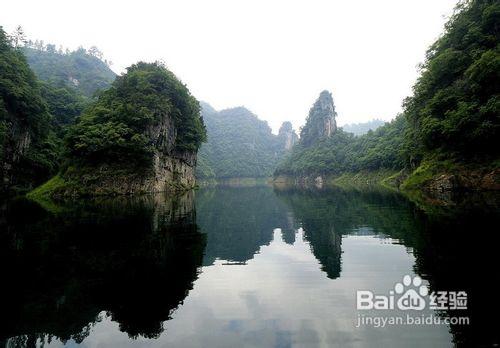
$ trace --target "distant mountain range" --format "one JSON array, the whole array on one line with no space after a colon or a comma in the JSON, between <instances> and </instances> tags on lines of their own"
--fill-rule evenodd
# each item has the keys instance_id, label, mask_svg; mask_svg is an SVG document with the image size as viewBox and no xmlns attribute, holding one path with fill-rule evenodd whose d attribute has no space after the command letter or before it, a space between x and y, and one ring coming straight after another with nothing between
<instances>
[{"instance_id":1,"label":"distant mountain range","mask_svg":"<svg viewBox=\"0 0 500 348\"><path fill-rule=\"evenodd\" d=\"M368 131L372 130L373 131L377 129L379 127L385 124L385 121L378 119L374 119L372 120L367 122L361 123L357 123L347 124L341 127L345 132L352 133L357 136L359 136L368 133Z\"/></svg>"},{"instance_id":2,"label":"distant mountain range","mask_svg":"<svg viewBox=\"0 0 500 348\"><path fill-rule=\"evenodd\" d=\"M97 90L107 89L117 76L102 59L102 54L96 48L88 50L81 48L74 51L63 52L62 50L56 50L54 46L49 44L40 46L33 43L22 48L24 54L31 68L40 80L47 82L56 87L69 87L90 98Z\"/></svg>"}]
</instances>

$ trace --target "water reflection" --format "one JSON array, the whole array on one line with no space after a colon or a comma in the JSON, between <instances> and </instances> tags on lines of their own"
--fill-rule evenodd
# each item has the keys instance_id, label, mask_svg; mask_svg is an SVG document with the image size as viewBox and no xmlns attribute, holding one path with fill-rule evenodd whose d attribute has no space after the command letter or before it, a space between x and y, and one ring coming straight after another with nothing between
<instances>
[{"instance_id":1,"label":"water reflection","mask_svg":"<svg viewBox=\"0 0 500 348\"><path fill-rule=\"evenodd\" d=\"M498 229L499 217L495 205L470 204L423 211L400 195L390 192L363 192L334 189L316 190L274 189L267 187L205 188L175 199L159 195L106 200L43 208L25 201L11 202L3 206L0 216L0 271L7 293L1 297L2 314L0 341L6 346L33 346L42 342L51 347L80 343L86 347L108 346L113 347L138 346L214 347L255 346L275 347L384 346L489 346L499 342L498 302L493 296L499 258L492 235ZM471 326L397 326L385 328L356 328L355 290L366 289L384 293L405 274L419 274L431 290L466 290L469 295L469 309L460 316L470 316ZM456 314L451 310L435 313L444 317Z\"/></svg>"},{"instance_id":2,"label":"water reflection","mask_svg":"<svg viewBox=\"0 0 500 348\"><path fill-rule=\"evenodd\" d=\"M388 238L407 247L409 252L415 256L414 272L427 281L430 291L466 291L469 296L469 303L467 311L453 310L442 311L437 314L443 317L458 316L470 317L471 325L451 325L450 331L453 335L453 343L460 346L488 346L498 344L500 340L497 328L500 327L500 320L496 314L500 309L500 303L491 297L492 283L498 283L498 272L492 272L492 265L498 265L500 260L496 242L498 238L493 231L497 231L500 222L499 205L499 197L491 193L456 197L452 205L417 207L399 194L385 191L376 192L344 191L339 189L309 190L286 189L275 192L292 208L294 215L305 231L305 237L310 241L312 250L329 276L338 276L340 272L340 256L334 235L373 235ZM330 261L333 256L338 257L334 263Z\"/></svg>"},{"instance_id":3,"label":"water reflection","mask_svg":"<svg viewBox=\"0 0 500 348\"><path fill-rule=\"evenodd\" d=\"M331 279L339 278L341 271L341 247L342 235L353 234L366 234L373 235L382 234L399 241L407 246L412 246L419 234L414 233L417 228L416 222L411 213L410 203L399 195L387 191L375 192L344 191L339 189L319 190L304 190L293 188L287 189L276 189L277 196L291 208L296 223L305 230L305 238L310 242L312 251L321 264L323 269Z\"/></svg>"},{"instance_id":4,"label":"water reflection","mask_svg":"<svg viewBox=\"0 0 500 348\"><path fill-rule=\"evenodd\" d=\"M197 223L208 236L203 265L212 265L216 259L222 259L232 263L243 263L253 258L262 245L268 245L272 240L274 228L284 226L290 234L294 234L293 221L287 213L287 207L280 201L269 187L262 186L258 187L227 187L209 188L196 192L197 216Z\"/></svg>"},{"instance_id":5,"label":"water reflection","mask_svg":"<svg viewBox=\"0 0 500 348\"><path fill-rule=\"evenodd\" d=\"M107 317L119 324L119 329L131 336L157 337L163 332L163 323L184 299L192 287L202 261L204 236L200 234L194 221L193 198L192 194L173 200L158 196L151 196L132 199L116 199L90 203L65 206L63 212L50 213L27 201L14 202L4 207L1 240L1 276L5 283L1 306L2 312L1 339L11 346L33 346L37 339L48 341L53 337L65 342L71 339L78 343L83 341L90 333L93 325L100 320L99 313L106 311Z\"/></svg>"}]
</instances>

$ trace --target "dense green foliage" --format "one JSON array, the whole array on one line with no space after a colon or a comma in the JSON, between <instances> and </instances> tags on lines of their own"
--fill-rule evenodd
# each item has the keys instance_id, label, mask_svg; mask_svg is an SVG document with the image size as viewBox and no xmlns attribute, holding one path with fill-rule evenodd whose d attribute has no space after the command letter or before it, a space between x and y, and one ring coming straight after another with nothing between
<instances>
[{"instance_id":1,"label":"dense green foliage","mask_svg":"<svg viewBox=\"0 0 500 348\"><path fill-rule=\"evenodd\" d=\"M498 138L500 127L500 58L499 35L500 5L497 1L477 0L460 2L455 13L446 25L445 33L428 49L426 61L422 66L421 75L414 87L414 95L404 101L404 114L399 116L392 122L355 139L342 131L337 131L331 138L309 137L301 140L290 156L280 164L275 174L280 175L338 174L366 170L416 168L424 158L452 158L456 161L470 161L472 156L477 161L487 161L497 158L499 153Z\"/></svg>"},{"instance_id":2,"label":"dense green foliage","mask_svg":"<svg viewBox=\"0 0 500 348\"><path fill-rule=\"evenodd\" d=\"M157 125L167 116L172 118L176 130L175 151L196 151L204 140L206 135L203 121L199 113L199 104L186 87L175 76L160 63L146 63L140 62L128 68L127 73L117 78L110 89L103 92L95 103L89 106L79 119L77 124L69 131L67 142L69 153L74 159L90 162L104 163L115 162L129 163L146 161L150 160L154 146L167 146L168 139L164 144L153 144L147 134L150 127Z\"/></svg>"},{"instance_id":3,"label":"dense green foliage","mask_svg":"<svg viewBox=\"0 0 500 348\"><path fill-rule=\"evenodd\" d=\"M57 139L51 128L50 117L36 78L26 61L24 56L18 48L14 48L2 28L0 26L0 154L2 169L2 185L9 187L23 187L33 185L43 180L56 169L58 156L57 147Z\"/></svg>"},{"instance_id":4,"label":"dense green foliage","mask_svg":"<svg viewBox=\"0 0 500 348\"><path fill-rule=\"evenodd\" d=\"M445 32L428 50L426 60L422 67L422 73L414 88L414 95L405 101L405 113L409 121L415 146L414 151L421 156L435 150L458 153L460 157L471 155L499 155L498 138L500 127L500 52L499 42L500 2L492 0L460 1L455 13L447 24Z\"/></svg>"},{"instance_id":5,"label":"dense green foliage","mask_svg":"<svg viewBox=\"0 0 500 348\"><path fill-rule=\"evenodd\" d=\"M115 79L116 75L103 60L102 55L95 47L88 50L81 48L74 51L67 51L63 52L62 49L56 50L55 45L50 44L46 45L39 41L35 42L28 41L22 49L31 67L39 79L45 81L58 88L65 87L73 89L87 97L91 97L96 91L108 88Z\"/></svg>"},{"instance_id":6,"label":"dense green foliage","mask_svg":"<svg viewBox=\"0 0 500 348\"><path fill-rule=\"evenodd\" d=\"M88 49L80 48L74 51L58 49L52 44L45 44L41 41L24 41L24 45L21 49L35 74L42 81L41 86L42 97L47 104L50 113L53 117L53 122L56 131L61 138L65 132L64 128L73 123L76 118L82 113L83 109L93 101L96 94L105 89L109 88L117 75L110 68L108 63L103 57L102 53L95 47Z\"/></svg>"},{"instance_id":7,"label":"dense green foliage","mask_svg":"<svg viewBox=\"0 0 500 348\"><path fill-rule=\"evenodd\" d=\"M41 94L47 105L49 113L51 114L53 123L57 131L61 131L65 127L72 124L81 113L85 107L91 103L91 99L84 96L74 89L67 87L56 87L48 83L42 82L40 83L41 89Z\"/></svg>"},{"instance_id":8,"label":"dense green foliage","mask_svg":"<svg viewBox=\"0 0 500 348\"><path fill-rule=\"evenodd\" d=\"M367 122L357 123L347 124L343 126L342 127L342 128L345 132L352 133L357 136L363 135L367 133L371 130L373 131L377 129L379 127L385 124L385 122L379 119L374 119L372 120Z\"/></svg>"},{"instance_id":9,"label":"dense green foliage","mask_svg":"<svg viewBox=\"0 0 500 348\"><path fill-rule=\"evenodd\" d=\"M407 122L403 116L399 116L393 121L388 123L374 131L370 131L364 136L356 137L339 129L331 137L322 139L310 146L300 143L295 146L291 154L280 163L275 173L277 175L284 175L299 176L313 174L338 174L352 171L402 168L403 164L404 138L404 130Z\"/></svg>"},{"instance_id":10,"label":"dense green foliage","mask_svg":"<svg viewBox=\"0 0 500 348\"><path fill-rule=\"evenodd\" d=\"M277 136L273 134L267 122L260 120L246 108L239 107L223 110L218 112L206 103L202 103L202 114L207 128L208 138L207 143L202 146L198 155L197 178L209 178L268 177L272 175L277 163L284 153L283 146Z\"/></svg>"}]
</instances>

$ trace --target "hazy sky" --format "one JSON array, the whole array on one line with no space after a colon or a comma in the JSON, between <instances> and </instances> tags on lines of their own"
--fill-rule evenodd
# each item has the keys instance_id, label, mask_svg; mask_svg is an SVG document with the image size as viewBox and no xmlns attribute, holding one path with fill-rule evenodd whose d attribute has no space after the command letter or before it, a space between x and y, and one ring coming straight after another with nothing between
<instances>
[{"instance_id":1,"label":"hazy sky","mask_svg":"<svg viewBox=\"0 0 500 348\"><path fill-rule=\"evenodd\" d=\"M446 19L452 12L456 0L373 1L333 0L282 1L264 0L239 1L234 0L124 1L6 0L1 4L0 23L8 33L21 24L30 39L39 39L69 48L98 46L113 63L112 69L119 73L126 67L139 60L149 61L162 60L190 89L197 98L209 102L217 109L244 105L263 119L276 131L282 121L291 120L296 128L303 124L309 109L321 90L326 89L332 91L337 109L339 124L366 121L373 118L392 119L401 109L402 99L411 93L411 87L417 77L417 64L423 61L426 49L441 33Z\"/></svg>"}]
</instances>

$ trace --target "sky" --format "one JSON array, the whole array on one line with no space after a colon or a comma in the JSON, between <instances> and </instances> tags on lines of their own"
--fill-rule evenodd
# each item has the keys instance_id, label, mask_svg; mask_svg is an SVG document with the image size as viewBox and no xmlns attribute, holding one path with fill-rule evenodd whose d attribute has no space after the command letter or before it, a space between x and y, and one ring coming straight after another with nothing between
<instances>
[{"instance_id":1,"label":"sky","mask_svg":"<svg viewBox=\"0 0 500 348\"><path fill-rule=\"evenodd\" d=\"M12 32L17 25L21 25L30 40L38 39L68 48L97 46L113 64L112 69L118 73L124 72L126 67L138 61L163 61L188 87L196 98L207 102L217 109L239 106L244 106L269 123L275 133L283 121L291 121L296 129L304 124L309 110L321 91L326 89L332 92L338 116L338 124L363 122L376 118L390 121L401 109L402 100L411 93L411 87L418 76L418 64L423 62L426 50L442 33L444 24L453 11L456 0L301 0L218 0L132 1L4 0L1 5L0 24L8 32Z\"/></svg>"}]
</instances>

